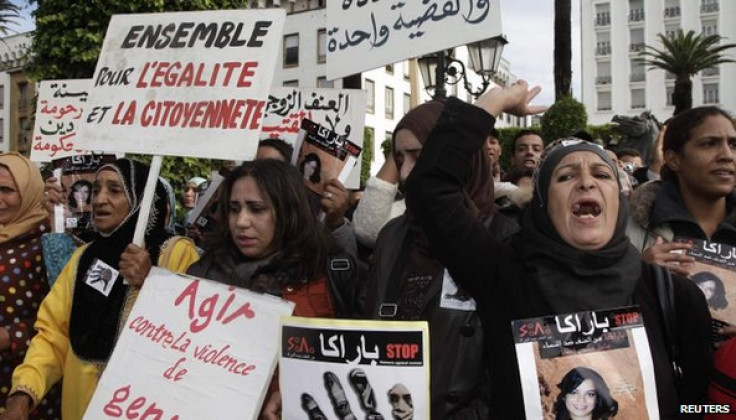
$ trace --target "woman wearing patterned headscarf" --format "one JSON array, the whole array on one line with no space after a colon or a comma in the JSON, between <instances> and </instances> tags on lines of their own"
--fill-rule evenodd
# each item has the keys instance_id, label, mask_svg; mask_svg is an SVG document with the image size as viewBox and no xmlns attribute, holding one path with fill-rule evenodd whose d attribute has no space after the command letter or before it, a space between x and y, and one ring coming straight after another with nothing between
<instances>
[{"instance_id":1,"label":"woman wearing patterned headscarf","mask_svg":"<svg viewBox=\"0 0 736 420\"><path fill-rule=\"evenodd\" d=\"M93 221L97 236L92 242L78 249L67 264L40 308L36 325L39 333L32 341L23 363L13 372L13 384L7 404L7 410L20 418L43 397L50 387L61 379L63 383L62 411L64 419L81 419L97 385L101 368L107 363L115 344L120 328L154 260L159 266L181 273L198 258L193 244L188 239L172 236L166 230L165 222L167 197L162 184L158 181L144 240L145 248L131 244L149 170L146 165L124 158L100 168L96 174L92 199Z\"/></svg>"},{"instance_id":2,"label":"woman wearing patterned headscarf","mask_svg":"<svg viewBox=\"0 0 736 420\"><path fill-rule=\"evenodd\" d=\"M35 331L33 327L39 306L49 290L41 244L41 235L49 230L48 215L41 202L44 185L40 172L36 166L26 158L16 153L0 154L0 303L0 391L0 415L4 410L7 391L10 387L13 369L22 362ZM49 419L60 418L60 390L57 386L39 405L39 409L34 411L30 418L37 419Z\"/></svg>"},{"instance_id":3,"label":"woman wearing patterned headscarf","mask_svg":"<svg viewBox=\"0 0 736 420\"><path fill-rule=\"evenodd\" d=\"M693 283L680 276L672 277L673 311L677 316L679 360L682 376L678 386L669 354L670 346L664 334L664 320L655 283L655 268L641 261L638 251L629 243L626 230L628 208L618 180L616 166L601 147L580 139L564 139L549 146L535 173L533 200L520 219L521 232L505 240L487 231L462 203L472 172L472 157L482 148L488 131L502 112L523 115L542 110L528 105L540 89L529 89L525 81L504 89L494 89L479 98L475 106L450 98L423 149L420 157L406 184L407 205L427 236L432 249L457 281L475 300L482 318L491 379L491 418L522 419L525 415L520 374L510 325L513 320L637 305L642 315L652 358L643 362L653 364L660 418L680 418L680 404L704 404L711 363L710 338L710 317L702 294Z\"/></svg>"}]
</instances>

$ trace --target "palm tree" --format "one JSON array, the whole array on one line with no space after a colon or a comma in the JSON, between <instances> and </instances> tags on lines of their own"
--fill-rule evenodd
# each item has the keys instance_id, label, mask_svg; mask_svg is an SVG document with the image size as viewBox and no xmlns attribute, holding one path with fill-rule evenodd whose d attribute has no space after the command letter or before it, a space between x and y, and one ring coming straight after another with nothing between
<instances>
[{"instance_id":1,"label":"palm tree","mask_svg":"<svg viewBox=\"0 0 736 420\"><path fill-rule=\"evenodd\" d=\"M571 47L571 0L555 0L554 33L554 67L555 101L571 95L572 72L571 67L571 60L572 56Z\"/></svg>"},{"instance_id":2,"label":"palm tree","mask_svg":"<svg viewBox=\"0 0 736 420\"><path fill-rule=\"evenodd\" d=\"M7 36L9 25L17 25L17 21L16 19L20 18L20 7L12 3L11 0L0 0L0 33Z\"/></svg>"},{"instance_id":3,"label":"palm tree","mask_svg":"<svg viewBox=\"0 0 736 420\"><path fill-rule=\"evenodd\" d=\"M723 63L736 62L734 59L725 57L723 53L728 49L736 47L736 44L719 44L723 37L716 35L697 34L691 30L686 33L679 29L675 34L668 36L660 33L656 35L662 43L663 49L658 49L649 45L645 45L645 51L640 52L640 57L637 61L650 66L650 70L656 68L662 69L674 75L675 79L673 98L675 108L673 116L692 107L692 84L691 77L700 71Z\"/></svg>"}]
</instances>

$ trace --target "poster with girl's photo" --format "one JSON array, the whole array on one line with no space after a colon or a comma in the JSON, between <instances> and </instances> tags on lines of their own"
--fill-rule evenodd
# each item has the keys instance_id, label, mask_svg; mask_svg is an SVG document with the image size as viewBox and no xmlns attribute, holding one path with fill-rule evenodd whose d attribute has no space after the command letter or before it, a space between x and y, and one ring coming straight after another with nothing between
<instances>
[{"instance_id":1,"label":"poster with girl's photo","mask_svg":"<svg viewBox=\"0 0 736 420\"><path fill-rule=\"evenodd\" d=\"M690 278L704 293L713 321L713 338L714 342L722 341L729 338L716 332L722 327L736 323L736 247L725 244L690 238L675 238L679 242L687 242L693 246L686 253L696 260L690 268Z\"/></svg>"},{"instance_id":2,"label":"poster with girl's photo","mask_svg":"<svg viewBox=\"0 0 736 420\"><path fill-rule=\"evenodd\" d=\"M512 325L527 418L551 420L570 419L606 420L611 418L636 419L659 419L654 373L651 356L641 313L637 307L625 307L606 310L581 312L513 321Z\"/></svg>"},{"instance_id":3,"label":"poster with girl's photo","mask_svg":"<svg viewBox=\"0 0 736 420\"><path fill-rule=\"evenodd\" d=\"M292 158L292 164L296 165L302 174L306 186L321 197L324 193L325 184L332 179L336 179L344 184L352 169L355 165L362 149L353 142L331 130L304 117L301 123L300 132L295 147L298 152Z\"/></svg>"},{"instance_id":4,"label":"poster with girl's photo","mask_svg":"<svg viewBox=\"0 0 736 420\"><path fill-rule=\"evenodd\" d=\"M92 212L92 195L94 176L99 167L116 159L116 155L100 154L88 154L84 155L78 155L52 160L53 169L61 169L61 176L60 181L64 190L67 194L67 202L64 209L64 223L65 231L83 240L87 240L93 232L91 212Z\"/></svg>"}]
</instances>

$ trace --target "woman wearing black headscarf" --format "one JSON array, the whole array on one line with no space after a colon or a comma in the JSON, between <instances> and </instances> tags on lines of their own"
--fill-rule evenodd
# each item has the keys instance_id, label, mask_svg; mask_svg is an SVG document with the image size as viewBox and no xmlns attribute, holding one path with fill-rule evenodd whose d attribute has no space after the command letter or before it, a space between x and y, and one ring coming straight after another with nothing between
<instances>
[{"instance_id":1,"label":"woman wearing black headscarf","mask_svg":"<svg viewBox=\"0 0 736 420\"><path fill-rule=\"evenodd\" d=\"M679 417L679 404L703 404L710 369L709 316L703 296L692 283L681 277L674 277L674 290L677 314L688 314L677 318L680 341L680 359L683 376L679 399L671 366L651 266L642 263L636 250L631 247L625 234L627 207L618 182L616 167L602 148L578 139L558 143L548 150L535 175L533 201L521 219L521 232L503 243L491 234L464 208L462 190L471 175L471 158L480 148L501 111L523 116L538 110L528 105L539 89L529 90L524 81L504 90L495 89L481 97L475 107L450 98L406 184L407 205L422 227L433 250L455 279L477 302L482 318L490 362L492 418L524 418L521 386L510 325L512 320L588 310L605 309L635 304L640 307L652 355L661 418Z\"/></svg>"},{"instance_id":2,"label":"woman wearing black headscarf","mask_svg":"<svg viewBox=\"0 0 736 420\"><path fill-rule=\"evenodd\" d=\"M27 417L28 409L36 404L56 381L63 380L62 401L62 419L81 419L96 387L101 371L111 355L120 327L130 310L137 294L154 261L160 266L173 271L182 272L199 257L193 244L189 239L171 236L166 229L166 216L167 196L162 183L157 183L155 196L144 238L145 248L131 244L149 170L146 165L125 158L99 168L95 178L92 202L93 220L97 237L90 243L76 250L41 305L35 326L39 333L32 340L23 363L13 372L13 384L7 404L6 418L23 419Z\"/></svg>"},{"instance_id":3,"label":"woman wearing black headscarf","mask_svg":"<svg viewBox=\"0 0 736 420\"><path fill-rule=\"evenodd\" d=\"M388 320L427 320L430 328L431 410L433 418L485 419L488 415L488 372L481 367L485 364L483 335L479 317L475 310L475 303L456 286L450 277L445 275L445 268L431 251L425 234L411 213L407 210L403 215L392 220L382 229L378 237L367 280L363 286L367 290L363 313L368 318ZM393 143L394 159L402 182L409 175L422 148L445 106L444 101L431 101L415 108L403 117L394 130ZM464 204L477 220L499 236L509 235L517 230L516 223L499 214L495 214L492 171L487 153L479 150L471 158L472 175L470 184L463 190Z\"/></svg>"}]
</instances>

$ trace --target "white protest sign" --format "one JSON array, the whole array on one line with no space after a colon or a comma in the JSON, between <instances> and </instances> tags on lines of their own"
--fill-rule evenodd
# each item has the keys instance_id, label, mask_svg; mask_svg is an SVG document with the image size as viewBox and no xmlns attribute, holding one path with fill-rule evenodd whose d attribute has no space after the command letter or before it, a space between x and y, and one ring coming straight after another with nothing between
<instances>
[{"instance_id":1,"label":"white protest sign","mask_svg":"<svg viewBox=\"0 0 736 420\"><path fill-rule=\"evenodd\" d=\"M84 153L77 146L77 130L80 126L91 83L91 79L77 79L75 80L58 80L40 81L38 88L38 98L35 117L35 123L30 157L33 162L48 162L54 159Z\"/></svg>"},{"instance_id":2,"label":"white protest sign","mask_svg":"<svg viewBox=\"0 0 736 420\"><path fill-rule=\"evenodd\" d=\"M282 418L287 419L398 419L430 419L429 328L426 321L375 321L314 318L284 317L282 322L279 377L282 400Z\"/></svg>"},{"instance_id":3,"label":"white protest sign","mask_svg":"<svg viewBox=\"0 0 736 420\"><path fill-rule=\"evenodd\" d=\"M327 3L327 79L335 79L437 51L497 36L502 34L500 7L500 0L435 0L394 2L359 0L335 0Z\"/></svg>"},{"instance_id":4,"label":"white protest sign","mask_svg":"<svg viewBox=\"0 0 736 420\"><path fill-rule=\"evenodd\" d=\"M134 153L230 159L250 159L255 156L264 110L274 71L276 56L281 45L285 11L281 9L262 10L233 10L144 14L114 15L111 19L94 75L79 137L84 147L95 150L116 150Z\"/></svg>"},{"instance_id":5,"label":"white protest sign","mask_svg":"<svg viewBox=\"0 0 736 420\"><path fill-rule=\"evenodd\" d=\"M362 90L345 89L297 88L273 87L269 95L262 128L261 139L272 138L280 138L292 145L295 145L302 119L307 118L331 129L362 148L363 144L363 132L365 120L366 92ZM360 180L360 171L362 160L358 158L358 163L350 173L345 184L346 188L355 189L359 188Z\"/></svg>"},{"instance_id":6,"label":"white protest sign","mask_svg":"<svg viewBox=\"0 0 736 420\"><path fill-rule=\"evenodd\" d=\"M214 282L176 274L153 267L124 326L112 355L85 415L86 420L120 417L125 413L131 419L131 410L142 418L215 419L233 418L233 412L241 419L256 419L273 374L278 350L279 317L292 313L293 304L268 295L262 295Z\"/></svg>"}]
</instances>

